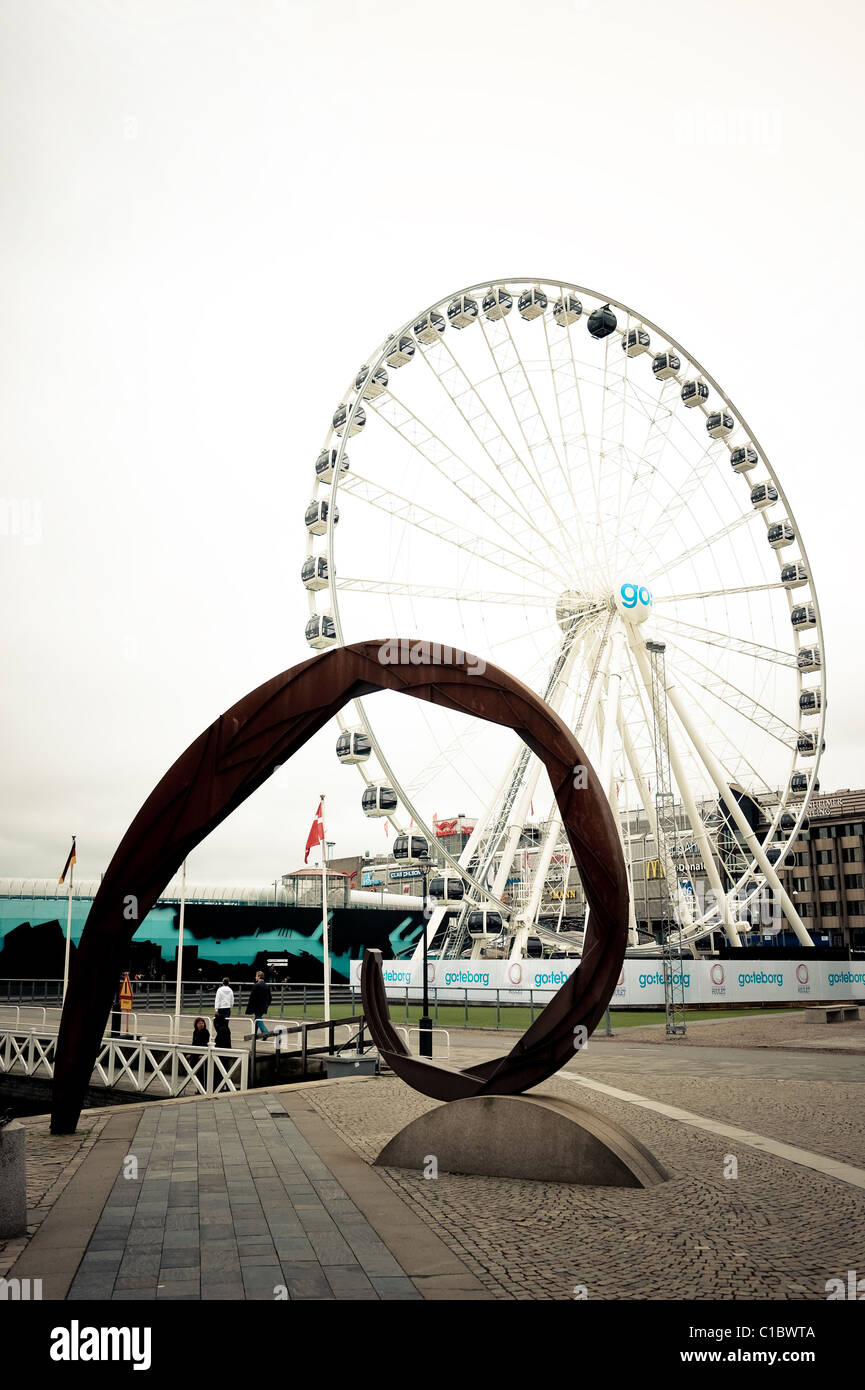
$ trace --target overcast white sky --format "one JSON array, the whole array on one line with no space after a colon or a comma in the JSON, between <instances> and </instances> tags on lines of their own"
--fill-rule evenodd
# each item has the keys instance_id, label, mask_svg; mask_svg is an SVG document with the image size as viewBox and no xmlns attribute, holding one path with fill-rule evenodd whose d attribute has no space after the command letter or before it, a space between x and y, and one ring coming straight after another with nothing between
<instances>
[{"instance_id":1,"label":"overcast white sky","mask_svg":"<svg viewBox=\"0 0 865 1390\"><path fill-rule=\"evenodd\" d=\"M345 382L387 331L454 288L493 276L540 275L588 285L634 306L694 351L746 415L778 472L805 535L824 621L829 709L822 790L865 784L861 614L863 300L862 9L852 1L646 5L639 0L439 0L435 5L379 0L75 0L7 0L0 12L2 179L0 438L0 530L4 634L0 875L58 875L73 831L79 836L79 874L98 877L144 797L185 746L228 705L277 671L305 658L306 596L299 582L312 463ZM326 791L337 854L385 844L382 829L361 820L358 781L337 765L329 728L192 856L194 882L264 882L298 864L320 791Z\"/></svg>"}]
</instances>

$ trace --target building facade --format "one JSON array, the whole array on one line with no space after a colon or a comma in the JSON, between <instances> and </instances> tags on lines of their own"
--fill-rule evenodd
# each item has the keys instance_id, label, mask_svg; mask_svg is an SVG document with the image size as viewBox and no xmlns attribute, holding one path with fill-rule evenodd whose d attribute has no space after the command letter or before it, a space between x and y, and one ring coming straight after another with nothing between
<instances>
[{"instance_id":1,"label":"building facade","mask_svg":"<svg viewBox=\"0 0 865 1390\"><path fill-rule=\"evenodd\" d=\"M808 828L800 832L783 865L778 866L779 875L811 936L822 944L865 951L865 789L845 789L812 798L808 810Z\"/></svg>"}]
</instances>

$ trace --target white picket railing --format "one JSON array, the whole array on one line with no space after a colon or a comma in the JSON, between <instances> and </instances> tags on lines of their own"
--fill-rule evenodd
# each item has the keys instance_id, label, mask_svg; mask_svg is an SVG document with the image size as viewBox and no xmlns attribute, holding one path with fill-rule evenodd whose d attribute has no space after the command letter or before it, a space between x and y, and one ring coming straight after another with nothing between
<instances>
[{"instance_id":1,"label":"white picket railing","mask_svg":"<svg viewBox=\"0 0 865 1390\"><path fill-rule=\"evenodd\" d=\"M233 1049L201 1048L140 1039L104 1038L95 1063L90 1083L151 1096L175 1097L184 1094L215 1094L249 1089L249 1051L244 1048ZM57 1037L55 1032L24 1028L0 1029L0 1073L53 1079Z\"/></svg>"}]
</instances>

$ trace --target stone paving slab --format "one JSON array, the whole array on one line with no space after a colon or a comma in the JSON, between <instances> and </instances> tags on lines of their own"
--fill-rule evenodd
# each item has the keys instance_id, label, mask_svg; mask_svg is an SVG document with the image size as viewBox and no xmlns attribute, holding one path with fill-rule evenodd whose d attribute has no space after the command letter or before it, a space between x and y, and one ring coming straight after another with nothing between
<instances>
[{"instance_id":1,"label":"stone paving slab","mask_svg":"<svg viewBox=\"0 0 865 1390\"><path fill-rule=\"evenodd\" d=\"M389 1234L417 1220L376 1174L367 1173L363 1191L373 1219L355 1201L341 1179L347 1154L350 1168L358 1159L326 1125L325 1155L289 1113L296 1103L265 1091L191 1101L172 1101L108 1112L100 1127L100 1140L88 1146L80 1173L50 1209L40 1229L25 1248L12 1251L11 1271L20 1277L43 1277L43 1297L90 1301L259 1300L421 1300L424 1296L391 1249ZM457 1259L453 1273L471 1285L473 1277ZM436 1237L431 1248L452 1258ZM300 1109L317 1121L314 1109L301 1105ZM79 1149L85 1149L86 1137L77 1136ZM473 1293L489 1297L479 1283Z\"/></svg>"}]
</instances>

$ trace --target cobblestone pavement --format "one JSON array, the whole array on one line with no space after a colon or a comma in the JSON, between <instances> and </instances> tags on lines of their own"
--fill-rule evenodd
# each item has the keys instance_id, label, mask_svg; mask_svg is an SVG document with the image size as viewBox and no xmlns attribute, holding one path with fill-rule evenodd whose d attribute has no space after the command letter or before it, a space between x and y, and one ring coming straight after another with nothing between
<instances>
[{"instance_id":1,"label":"cobblestone pavement","mask_svg":"<svg viewBox=\"0 0 865 1390\"><path fill-rule=\"evenodd\" d=\"M47 1215L98 1139L108 1116L108 1112L87 1112L82 1117L81 1128L72 1135L52 1135L49 1130L49 1115L24 1117L19 1122L26 1130L26 1179L28 1218L27 1235L0 1242L0 1278L5 1275Z\"/></svg>"},{"instance_id":2,"label":"cobblestone pavement","mask_svg":"<svg viewBox=\"0 0 865 1390\"><path fill-rule=\"evenodd\" d=\"M252 1092L230 1098L144 1108L128 1152L137 1164L137 1174L117 1176L68 1293L68 1299L128 1301L153 1300L256 1300L419 1299L416 1287L272 1094Z\"/></svg>"},{"instance_id":3,"label":"cobblestone pavement","mask_svg":"<svg viewBox=\"0 0 865 1390\"><path fill-rule=\"evenodd\" d=\"M604 1189L443 1174L433 1181L408 1170L379 1169L396 1191L428 1221L499 1299L568 1299L577 1285L585 1285L589 1298L670 1300L691 1299L823 1299L827 1280L865 1266L865 1192L750 1147L737 1152L738 1177L724 1177L732 1142L557 1078L543 1085L542 1090L585 1105L625 1126L655 1153L671 1173L671 1180L649 1190ZM863 1108L853 1087L827 1083L812 1106L813 1083L792 1083L794 1090L772 1096L778 1083L743 1081L738 1089L706 1079L637 1075L616 1076L614 1084L710 1115L717 1115L799 1144L861 1160L863 1149ZM307 1092L314 1107L369 1161L398 1129L434 1105L390 1076L372 1081L346 1081ZM452 1057L456 1065L480 1055L478 1046Z\"/></svg>"},{"instance_id":4,"label":"cobblestone pavement","mask_svg":"<svg viewBox=\"0 0 865 1390\"><path fill-rule=\"evenodd\" d=\"M616 1029L613 1014L613 1026L616 1040L623 1042L701 1046L708 1047L722 1045L730 1047L765 1048L865 1049L865 1019L837 1024L814 1023L805 1013L791 1012L778 1015L700 1020L688 1024L685 1039L667 1039L663 1024Z\"/></svg>"},{"instance_id":5,"label":"cobblestone pavement","mask_svg":"<svg viewBox=\"0 0 865 1390\"><path fill-rule=\"evenodd\" d=\"M680 1075L671 1078L643 1072L606 1071L601 1060L594 1059L594 1064L585 1066L585 1075L621 1088L747 1129L768 1137L865 1168L865 1090L861 1084L779 1079L769 1080L721 1077L712 1079ZM568 1070L574 1073L584 1069L577 1064Z\"/></svg>"}]
</instances>

